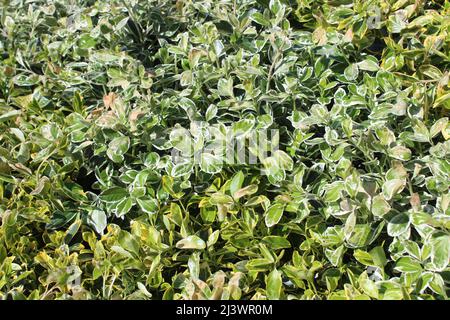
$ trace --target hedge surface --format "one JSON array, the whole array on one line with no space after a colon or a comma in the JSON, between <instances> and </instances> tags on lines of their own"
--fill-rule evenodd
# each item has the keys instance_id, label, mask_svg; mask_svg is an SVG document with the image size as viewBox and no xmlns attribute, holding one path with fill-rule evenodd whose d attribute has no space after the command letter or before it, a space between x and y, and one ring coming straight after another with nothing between
<instances>
[{"instance_id":1,"label":"hedge surface","mask_svg":"<svg viewBox=\"0 0 450 320\"><path fill-rule=\"evenodd\" d=\"M248 0L47 1L1 0L0 47L0 299L448 299L450 272L450 135L449 112L450 2L413 0L313 0L281 1ZM255 132L278 132L258 146L249 145L246 151L257 159L256 163L223 163L226 142L244 141ZM173 150L192 156L176 161ZM264 154L276 145L278 150Z\"/></svg>"}]
</instances>

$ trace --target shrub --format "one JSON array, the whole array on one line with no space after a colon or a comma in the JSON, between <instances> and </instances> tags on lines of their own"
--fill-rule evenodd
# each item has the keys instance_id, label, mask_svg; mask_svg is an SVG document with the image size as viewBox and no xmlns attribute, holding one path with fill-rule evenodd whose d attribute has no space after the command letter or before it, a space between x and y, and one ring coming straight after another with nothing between
<instances>
[{"instance_id":1,"label":"shrub","mask_svg":"<svg viewBox=\"0 0 450 320\"><path fill-rule=\"evenodd\" d=\"M2 0L0 42L0 297L18 299L448 299L450 244L450 150L449 33L449 1L400 1L222 0L75 1L73 6L62 0L44 1Z\"/></svg>"}]
</instances>

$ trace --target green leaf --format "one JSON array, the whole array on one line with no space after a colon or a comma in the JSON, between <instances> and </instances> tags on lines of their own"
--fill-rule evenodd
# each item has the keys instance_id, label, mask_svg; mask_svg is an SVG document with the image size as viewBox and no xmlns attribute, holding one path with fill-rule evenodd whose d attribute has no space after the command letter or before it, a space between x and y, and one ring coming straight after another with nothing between
<instances>
[{"instance_id":1,"label":"green leaf","mask_svg":"<svg viewBox=\"0 0 450 320\"><path fill-rule=\"evenodd\" d=\"M176 243L176 248L181 249L196 249L201 250L206 248L206 244L202 239L195 235L191 235L181 240Z\"/></svg>"},{"instance_id":2,"label":"green leaf","mask_svg":"<svg viewBox=\"0 0 450 320\"><path fill-rule=\"evenodd\" d=\"M201 157L200 166L201 170L207 173L214 174L220 172L222 169L223 163L223 159L222 159L218 156L208 153L202 153Z\"/></svg>"},{"instance_id":3,"label":"green leaf","mask_svg":"<svg viewBox=\"0 0 450 320\"><path fill-rule=\"evenodd\" d=\"M422 268L420 263L417 261L409 257L403 257L405 258L400 258L396 263L395 270L405 273L416 273L422 272Z\"/></svg>"},{"instance_id":4,"label":"green leaf","mask_svg":"<svg viewBox=\"0 0 450 320\"><path fill-rule=\"evenodd\" d=\"M343 186L342 182L339 181L331 184L327 186L324 197L324 201L329 203L330 202L334 202L338 201L341 197L341 193Z\"/></svg>"},{"instance_id":5,"label":"green leaf","mask_svg":"<svg viewBox=\"0 0 450 320\"><path fill-rule=\"evenodd\" d=\"M378 217L382 217L386 214L391 210L391 206L389 204L384 198L382 195L376 195L372 200L372 212L374 215Z\"/></svg>"},{"instance_id":6,"label":"green leaf","mask_svg":"<svg viewBox=\"0 0 450 320\"><path fill-rule=\"evenodd\" d=\"M116 203L121 201L125 198L129 197L128 191L126 189L119 187L113 187L102 192L99 197L103 201L109 203Z\"/></svg>"},{"instance_id":7,"label":"green leaf","mask_svg":"<svg viewBox=\"0 0 450 320\"><path fill-rule=\"evenodd\" d=\"M443 105L448 109L450 109L450 103L449 105L450 97L450 92L445 94L444 94L435 100L435 101L432 107L435 108L439 107L439 106Z\"/></svg>"},{"instance_id":8,"label":"green leaf","mask_svg":"<svg viewBox=\"0 0 450 320\"><path fill-rule=\"evenodd\" d=\"M267 243L270 248L274 250L276 250L286 248L290 248L291 246L290 242L284 237L278 236L267 236L262 239L264 241L263 242Z\"/></svg>"},{"instance_id":9,"label":"green leaf","mask_svg":"<svg viewBox=\"0 0 450 320\"><path fill-rule=\"evenodd\" d=\"M82 222L80 219L76 219L69 227L65 233L64 242L64 243L69 244L75 236L79 230L82 224Z\"/></svg>"},{"instance_id":10,"label":"green leaf","mask_svg":"<svg viewBox=\"0 0 450 320\"><path fill-rule=\"evenodd\" d=\"M104 211L95 209L89 213L89 222L99 234L103 234L103 232L105 229L107 225L107 217Z\"/></svg>"},{"instance_id":11,"label":"green leaf","mask_svg":"<svg viewBox=\"0 0 450 320\"><path fill-rule=\"evenodd\" d=\"M140 249L139 243L135 237L127 231L121 230L118 237L118 241L121 247L129 252L133 253L137 257L139 253L139 247Z\"/></svg>"},{"instance_id":12,"label":"green leaf","mask_svg":"<svg viewBox=\"0 0 450 320\"><path fill-rule=\"evenodd\" d=\"M234 97L233 88L233 82L232 78L224 79L223 78L218 81L218 92L220 96L229 97Z\"/></svg>"},{"instance_id":13,"label":"green leaf","mask_svg":"<svg viewBox=\"0 0 450 320\"><path fill-rule=\"evenodd\" d=\"M443 279L441 275L437 273L434 273L433 276L432 280L430 281L429 286L434 292L442 296L447 299L446 287Z\"/></svg>"},{"instance_id":14,"label":"green leaf","mask_svg":"<svg viewBox=\"0 0 450 320\"><path fill-rule=\"evenodd\" d=\"M123 161L124 159L123 155L127 152L130 146L130 141L129 137L125 136L121 136L114 139L109 143L107 151L107 154L110 159L118 163Z\"/></svg>"},{"instance_id":15,"label":"green leaf","mask_svg":"<svg viewBox=\"0 0 450 320\"><path fill-rule=\"evenodd\" d=\"M335 249L326 248L325 251L325 255L332 265L336 267L341 265L342 263L343 256L345 252L346 249L344 245L342 245Z\"/></svg>"},{"instance_id":16,"label":"green leaf","mask_svg":"<svg viewBox=\"0 0 450 320\"><path fill-rule=\"evenodd\" d=\"M142 211L148 214L155 214L158 212L159 208L159 206L157 200L152 198L147 199L141 198L137 198L136 201L138 205Z\"/></svg>"},{"instance_id":17,"label":"green leaf","mask_svg":"<svg viewBox=\"0 0 450 320\"><path fill-rule=\"evenodd\" d=\"M355 259L362 264L368 266L374 266L375 264L374 262L371 254L365 251L357 249L356 251L355 249L354 255Z\"/></svg>"},{"instance_id":18,"label":"green leaf","mask_svg":"<svg viewBox=\"0 0 450 320\"><path fill-rule=\"evenodd\" d=\"M393 217L389 222L387 227L387 231L389 236L394 237L399 236L404 233L409 229L410 224L410 220L408 215L404 213L399 213Z\"/></svg>"},{"instance_id":19,"label":"green leaf","mask_svg":"<svg viewBox=\"0 0 450 320\"><path fill-rule=\"evenodd\" d=\"M369 244L371 232L372 230L369 224L356 224L351 234L347 239L347 243L349 247L357 248L359 247L363 247Z\"/></svg>"},{"instance_id":20,"label":"green leaf","mask_svg":"<svg viewBox=\"0 0 450 320\"><path fill-rule=\"evenodd\" d=\"M276 269L272 270L267 277L266 284L266 294L268 299L271 300L279 300L281 296L282 287L282 283L281 272Z\"/></svg>"},{"instance_id":21,"label":"green leaf","mask_svg":"<svg viewBox=\"0 0 450 320\"><path fill-rule=\"evenodd\" d=\"M186 129L178 127L172 130L171 131L169 137L171 145L177 150L181 152L182 156L188 156L192 155L193 151L193 143L190 132Z\"/></svg>"},{"instance_id":22,"label":"green leaf","mask_svg":"<svg viewBox=\"0 0 450 320\"><path fill-rule=\"evenodd\" d=\"M283 151L282 150L278 150L274 152L272 157L276 160L278 167L282 168L284 170L292 171L293 169L294 163L291 157Z\"/></svg>"},{"instance_id":23,"label":"green leaf","mask_svg":"<svg viewBox=\"0 0 450 320\"><path fill-rule=\"evenodd\" d=\"M230 184L230 192L233 197L235 197L235 193L241 188L244 181L244 175L242 171L238 171L233 177Z\"/></svg>"},{"instance_id":24,"label":"green leaf","mask_svg":"<svg viewBox=\"0 0 450 320\"><path fill-rule=\"evenodd\" d=\"M404 28L406 28L407 24L406 23L405 18L407 15L406 10L399 10L392 14L390 15L387 22L387 27L389 32L395 34L401 33Z\"/></svg>"},{"instance_id":25,"label":"green leaf","mask_svg":"<svg viewBox=\"0 0 450 320\"><path fill-rule=\"evenodd\" d=\"M270 0L269 5L269 7L272 13L276 15L280 10L281 10L282 6L281 2L278 0Z\"/></svg>"},{"instance_id":26,"label":"green leaf","mask_svg":"<svg viewBox=\"0 0 450 320\"><path fill-rule=\"evenodd\" d=\"M179 163L174 166L171 171L171 176L177 178L175 177L180 177L186 175L191 174L193 170L193 163L190 161L185 162Z\"/></svg>"},{"instance_id":27,"label":"green leaf","mask_svg":"<svg viewBox=\"0 0 450 320\"><path fill-rule=\"evenodd\" d=\"M270 206L266 212L265 217L265 222L266 226L270 228L279 223L283 214L284 209L284 205L282 204L276 203L271 206Z\"/></svg>"},{"instance_id":28,"label":"green leaf","mask_svg":"<svg viewBox=\"0 0 450 320\"><path fill-rule=\"evenodd\" d=\"M396 195L402 192L407 182L403 179L391 179L393 180L389 180L384 183L382 188L383 194L386 200L390 200Z\"/></svg>"},{"instance_id":29,"label":"green leaf","mask_svg":"<svg viewBox=\"0 0 450 320\"><path fill-rule=\"evenodd\" d=\"M130 198L126 198L116 204L115 214L117 217L121 217L128 213L132 207L133 205L132 199Z\"/></svg>"},{"instance_id":30,"label":"green leaf","mask_svg":"<svg viewBox=\"0 0 450 320\"><path fill-rule=\"evenodd\" d=\"M236 191L233 196L234 198L234 199L238 200L243 197L251 195L257 192L258 190L258 186L256 185L249 185L249 186L242 188Z\"/></svg>"},{"instance_id":31,"label":"green leaf","mask_svg":"<svg viewBox=\"0 0 450 320\"><path fill-rule=\"evenodd\" d=\"M218 110L217 106L212 104L208 107L208 108L205 114L206 121L208 122L216 117Z\"/></svg>"},{"instance_id":32,"label":"green leaf","mask_svg":"<svg viewBox=\"0 0 450 320\"><path fill-rule=\"evenodd\" d=\"M361 275L359 282L359 285L363 292L369 296L375 299L379 299L379 294L378 287L373 281L368 278L366 273L363 273L364 276Z\"/></svg>"},{"instance_id":33,"label":"green leaf","mask_svg":"<svg viewBox=\"0 0 450 320\"><path fill-rule=\"evenodd\" d=\"M219 40L215 40L213 43L214 47L214 50L217 57L219 57L224 54L224 47L223 42Z\"/></svg>"},{"instance_id":34,"label":"green leaf","mask_svg":"<svg viewBox=\"0 0 450 320\"><path fill-rule=\"evenodd\" d=\"M16 118L18 116L22 113L21 110L12 110L5 113L2 113L0 116L0 123L4 122L11 119Z\"/></svg>"},{"instance_id":35,"label":"green leaf","mask_svg":"<svg viewBox=\"0 0 450 320\"><path fill-rule=\"evenodd\" d=\"M413 138L415 141L422 142L429 142L430 138L430 133L427 127L423 122L418 119L414 119L413 122L413 126L414 134Z\"/></svg>"},{"instance_id":36,"label":"green leaf","mask_svg":"<svg viewBox=\"0 0 450 320\"><path fill-rule=\"evenodd\" d=\"M431 138L432 138L436 137L439 133L447 127L448 123L449 123L448 118L442 118L435 122L430 129L430 134Z\"/></svg>"},{"instance_id":37,"label":"green leaf","mask_svg":"<svg viewBox=\"0 0 450 320\"><path fill-rule=\"evenodd\" d=\"M357 79L359 74L359 71L358 64L351 64L344 70L344 74L345 78L349 81L353 81Z\"/></svg>"},{"instance_id":38,"label":"green leaf","mask_svg":"<svg viewBox=\"0 0 450 320\"><path fill-rule=\"evenodd\" d=\"M250 19L255 22L259 24L267 27L270 26L270 21L265 18L260 12L254 12L254 13L250 15Z\"/></svg>"},{"instance_id":39,"label":"green leaf","mask_svg":"<svg viewBox=\"0 0 450 320\"><path fill-rule=\"evenodd\" d=\"M269 157L263 160L263 164L265 168L265 172L268 178L269 182L273 184L277 184L282 181L286 178L286 172L281 167L280 168L277 160L273 157Z\"/></svg>"},{"instance_id":40,"label":"green leaf","mask_svg":"<svg viewBox=\"0 0 450 320\"><path fill-rule=\"evenodd\" d=\"M381 268L384 268L388 262L383 248L384 247L378 246L376 247L375 247L369 252L373 260L375 265Z\"/></svg>"},{"instance_id":41,"label":"green leaf","mask_svg":"<svg viewBox=\"0 0 450 320\"><path fill-rule=\"evenodd\" d=\"M253 121L249 119L243 119L239 121L232 124L232 132L235 137L244 137L248 135L251 131L254 125L254 121Z\"/></svg>"},{"instance_id":42,"label":"green leaf","mask_svg":"<svg viewBox=\"0 0 450 320\"><path fill-rule=\"evenodd\" d=\"M376 58L369 58L362 61L357 64L359 69L362 70L366 71L370 71L374 72L379 70L380 68L376 60Z\"/></svg>"},{"instance_id":43,"label":"green leaf","mask_svg":"<svg viewBox=\"0 0 450 320\"><path fill-rule=\"evenodd\" d=\"M431 246L432 250L431 257L431 262L433 266L433 271L442 271L449 265L450 257L450 236L445 234L439 234L439 235L432 237L430 241Z\"/></svg>"},{"instance_id":44,"label":"green leaf","mask_svg":"<svg viewBox=\"0 0 450 320\"><path fill-rule=\"evenodd\" d=\"M410 160L411 158L412 153L410 149L403 146L396 146L392 148L389 151L390 156L394 158L399 160L406 161Z\"/></svg>"}]
</instances>

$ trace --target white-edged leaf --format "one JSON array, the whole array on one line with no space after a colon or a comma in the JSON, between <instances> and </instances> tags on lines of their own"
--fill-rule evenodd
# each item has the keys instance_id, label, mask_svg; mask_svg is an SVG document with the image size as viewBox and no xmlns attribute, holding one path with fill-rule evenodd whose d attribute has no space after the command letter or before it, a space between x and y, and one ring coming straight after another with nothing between
<instances>
[{"instance_id":1,"label":"white-edged leaf","mask_svg":"<svg viewBox=\"0 0 450 320\"><path fill-rule=\"evenodd\" d=\"M176 248L181 249L196 249L201 250L206 248L206 243L202 239L195 235L191 235L181 240L176 243Z\"/></svg>"},{"instance_id":2,"label":"white-edged leaf","mask_svg":"<svg viewBox=\"0 0 450 320\"><path fill-rule=\"evenodd\" d=\"M270 206L266 212L265 217L265 222L266 226L270 228L271 227L275 225L280 221L284 211L284 205L279 203L276 203L271 206Z\"/></svg>"}]
</instances>

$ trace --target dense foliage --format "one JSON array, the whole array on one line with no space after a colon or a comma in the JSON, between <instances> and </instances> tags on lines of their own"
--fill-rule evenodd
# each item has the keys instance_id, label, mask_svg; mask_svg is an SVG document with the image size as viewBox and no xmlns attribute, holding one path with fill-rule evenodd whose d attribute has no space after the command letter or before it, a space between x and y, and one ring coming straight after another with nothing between
<instances>
[{"instance_id":1,"label":"dense foliage","mask_svg":"<svg viewBox=\"0 0 450 320\"><path fill-rule=\"evenodd\" d=\"M0 67L0 298L12 299L448 299L450 276L450 126L449 121L450 1L396 0L279 0L130 0L1 0ZM274 130L279 134L248 150L259 160L255 164L222 162L223 144L231 137L243 141L256 130ZM192 144L201 161L174 161L173 150L189 152ZM265 157L263 151L275 145L280 149Z\"/></svg>"}]
</instances>

